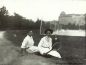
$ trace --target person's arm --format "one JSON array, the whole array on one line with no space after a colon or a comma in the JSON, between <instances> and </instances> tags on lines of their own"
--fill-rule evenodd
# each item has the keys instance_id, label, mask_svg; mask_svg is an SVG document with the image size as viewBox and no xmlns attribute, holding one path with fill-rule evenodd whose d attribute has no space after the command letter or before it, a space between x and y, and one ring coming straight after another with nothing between
<instances>
[{"instance_id":1,"label":"person's arm","mask_svg":"<svg viewBox=\"0 0 86 65\"><path fill-rule=\"evenodd\" d=\"M26 48L27 42L27 37L25 37L22 43L21 48Z\"/></svg>"},{"instance_id":2,"label":"person's arm","mask_svg":"<svg viewBox=\"0 0 86 65\"><path fill-rule=\"evenodd\" d=\"M42 38L39 43L38 46L39 48L42 47L43 42L43 38Z\"/></svg>"},{"instance_id":3,"label":"person's arm","mask_svg":"<svg viewBox=\"0 0 86 65\"><path fill-rule=\"evenodd\" d=\"M49 47L51 51L52 47L52 39L50 39L50 47Z\"/></svg>"}]
</instances>

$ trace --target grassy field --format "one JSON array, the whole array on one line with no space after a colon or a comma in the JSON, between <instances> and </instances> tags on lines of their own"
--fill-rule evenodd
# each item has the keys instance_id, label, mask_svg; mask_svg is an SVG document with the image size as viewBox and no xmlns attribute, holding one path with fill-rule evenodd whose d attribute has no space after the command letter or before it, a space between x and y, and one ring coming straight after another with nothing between
<instances>
[{"instance_id":1,"label":"grassy field","mask_svg":"<svg viewBox=\"0 0 86 65\"><path fill-rule=\"evenodd\" d=\"M85 48L86 50L85 46L86 48L85 41L85 37L81 37L75 36L77 37L71 36L58 36L60 40L61 47L60 51L57 51L62 55L63 59L44 58L45 57L34 55L35 54L30 54L27 56L22 57L18 57L18 53L19 52L15 51L19 49L21 44L23 40L26 35L26 33L29 31L25 30L20 30L22 31L18 30L9 30L11 31L6 31L4 35L4 38L6 39L0 39L0 65L1 63L1 62L7 64L7 62L8 64L7 59L10 59L9 62L11 65L23 65L27 64L26 65L30 64L31 65L31 64L34 65L61 65L61 64L63 65L82 65L81 63L85 62L82 60L86 58L85 55L85 51L86 53ZM36 32L34 29L33 33L34 31L34 36L33 36L35 41L35 45L37 46L39 42L40 38L44 37L42 36L44 35L39 35L39 33L37 32L40 32L36 30ZM3 60L1 59L6 58ZM52 38L54 37L53 35ZM60 64L58 63L62 63ZM5 48L7 49L4 49ZM40 60L37 60L38 59ZM36 63L33 63L34 62Z\"/></svg>"}]
</instances>

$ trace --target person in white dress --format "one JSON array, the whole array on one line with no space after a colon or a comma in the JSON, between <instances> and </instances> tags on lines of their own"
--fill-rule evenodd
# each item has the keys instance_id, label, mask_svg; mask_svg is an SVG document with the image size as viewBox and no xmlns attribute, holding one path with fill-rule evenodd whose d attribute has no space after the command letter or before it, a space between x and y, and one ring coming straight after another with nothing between
<instances>
[{"instance_id":1,"label":"person in white dress","mask_svg":"<svg viewBox=\"0 0 86 65\"><path fill-rule=\"evenodd\" d=\"M41 55L42 53L42 55L46 53L52 49L52 37L51 39L50 34L53 32L49 29L47 29L46 31L45 29L45 34L47 35L42 38L41 39L38 45L38 48Z\"/></svg>"},{"instance_id":2,"label":"person in white dress","mask_svg":"<svg viewBox=\"0 0 86 65\"><path fill-rule=\"evenodd\" d=\"M41 55L45 55L46 54L56 57L61 58L61 56L56 50L52 50L52 38L50 37L53 32L54 31L50 29L46 29L48 30L45 30L45 34L47 35L42 38L41 39L38 45L38 48Z\"/></svg>"},{"instance_id":3,"label":"person in white dress","mask_svg":"<svg viewBox=\"0 0 86 65\"><path fill-rule=\"evenodd\" d=\"M21 46L21 50L22 54L25 54L27 51L27 49L31 48L34 44L33 36L32 38L33 32L31 31L29 31L27 35L24 39Z\"/></svg>"}]
</instances>

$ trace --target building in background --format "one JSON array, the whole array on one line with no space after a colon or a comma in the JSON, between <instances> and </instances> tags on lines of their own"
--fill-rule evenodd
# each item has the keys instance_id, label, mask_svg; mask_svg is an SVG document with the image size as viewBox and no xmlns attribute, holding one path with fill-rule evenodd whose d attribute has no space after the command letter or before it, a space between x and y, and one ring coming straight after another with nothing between
<instances>
[{"instance_id":1,"label":"building in background","mask_svg":"<svg viewBox=\"0 0 86 65\"><path fill-rule=\"evenodd\" d=\"M66 14L63 10L63 13L62 11L59 17L59 21L58 19L59 23L59 24L64 25L70 25L68 24L74 25L80 27L80 26L84 26L85 24L85 14Z\"/></svg>"}]
</instances>

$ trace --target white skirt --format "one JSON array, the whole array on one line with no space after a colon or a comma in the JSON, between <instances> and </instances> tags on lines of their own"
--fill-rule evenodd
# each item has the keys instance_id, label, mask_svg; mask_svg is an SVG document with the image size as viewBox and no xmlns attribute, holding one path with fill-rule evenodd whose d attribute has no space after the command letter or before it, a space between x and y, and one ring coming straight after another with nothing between
<instances>
[{"instance_id":1,"label":"white skirt","mask_svg":"<svg viewBox=\"0 0 86 65\"><path fill-rule=\"evenodd\" d=\"M59 54L56 50L53 50L48 53L48 54L55 57L60 58L61 58L60 52Z\"/></svg>"},{"instance_id":2,"label":"white skirt","mask_svg":"<svg viewBox=\"0 0 86 65\"><path fill-rule=\"evenodd\" d=\"M41 55L42 55L45 53L49 52L48 54L52 56L53 56L58 58L61 58L61 56L59 52L56 51L56 50L52 50L50 51L50 49L49 48L38 48L37 46L32 46L26 50L28 53L40 52ZM50 52L49 51L50 51Z\"/></svg>"},{"instance_id":3,"label":"white skirt","mask_svg":"<svg viewBox=\"0 0 86 65\"><path fill-rule=\"evenodd\" d=\"M39 49L40 54L44 55L43 54L48 52L49 51L51 50L48 48L39 48Z\"/></svg>"}]
</instances>

